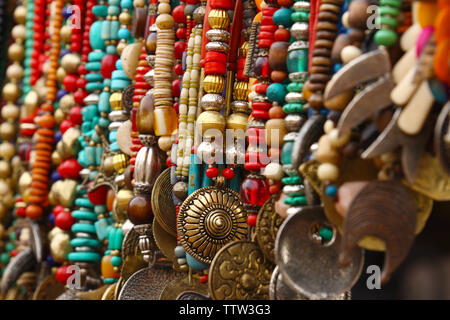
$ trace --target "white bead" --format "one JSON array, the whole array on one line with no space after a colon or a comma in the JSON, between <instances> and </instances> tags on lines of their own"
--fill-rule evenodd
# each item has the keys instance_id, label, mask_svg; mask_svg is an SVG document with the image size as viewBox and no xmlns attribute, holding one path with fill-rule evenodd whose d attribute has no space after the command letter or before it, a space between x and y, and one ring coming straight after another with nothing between
<instances>
[{"instance_id":1,"label":"white bead","mask_svg":"<svg viewBox=\"0 0 450 320\"><path fill-rule=\"evenodd\" d=\"M337 166L333 164L329 163L324 163L319 166L317 173L318 177L321 181L335 181L338 179L339 175L339 170Z\"/></svg>"},{"instance_id":2,"label":"white bead","mask_svg":"<svg viewBox=\"0 0 450 320\"><path fill-rule=\"evenodd\" d=\"M350 46L345 46L342 50L340 54L342 60L344 64L346 64L356 58L360 56L362 53L361 49L355 46L349 45Z\"/></svg>"},{"instance_id":3,"label":"white bead","mask_svg":"<svg viewBox=\"0 0 450 320\"><path fill-rule=\"evenodd\" d=\"M334 124L332 120L326 120L326 123L325 121L323 129L326 134L330 133L334 128Z\"/></svg>"},{"instance_id":4,"label":"white bead","mask_svg":"<svg viewBox=\"0 0 450 320\"><path fill-rule=\"evenodd\" d=\"M336 148L340 148L347 144L350 138L351 132L349 131L339 136L338 129L333 129L328 133L329 139L331 146L335 147Z\"/></svg>"},{"instance_id":5,"label":"white bead","mask_svg":"<svg viewBox=\"0 0 450 320\"><path fill-rule=\"evenodd\" d=\"M281 180L283 177L283 170L282 166L278 163L270 163L265 167L263 175L268 179L279 180Z\"/></svg>"}]
</instances>

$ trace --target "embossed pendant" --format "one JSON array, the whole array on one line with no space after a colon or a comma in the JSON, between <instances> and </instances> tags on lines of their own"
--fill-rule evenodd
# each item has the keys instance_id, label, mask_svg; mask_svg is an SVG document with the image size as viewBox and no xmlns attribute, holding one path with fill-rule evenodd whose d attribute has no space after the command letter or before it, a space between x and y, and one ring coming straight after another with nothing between
<instances>
[{"instance_id":1,"label":"embossed pendant","mask_svg":"<svg viewBox=\"0 0 450 320\"><path fill-rule=\"evenodd\" d=\"M208 284L211 297L215 300L269 300L269 287L272 271L274 267L264 256L261 250L256 243L248 241L235 241L223 247L217 254L210 267Z\"/></svg>"},{"instance_id":2,"label":"embossed pendant","mask_svg":"<svg viewBox=\"0 0 450 320\"><path fill-rule=\"evenodd\" d=\"M174 300L178 298L182 294L186 292L193 292L202 295L208 295L208 287L206 283L202 283L197 279L193 279L192 278L190 282L188 276L182 276L179 278L177 278L168 283L162 292L159 299L162 300Z\"/></svg>"},{"instance_id":3,"label":"embossed pendant","mask_svg":"<svg viewBox=\"0 0 450 320\"><path fill-rule=\"evenodd\" d=\"M356 282L361 274L364 261L363 249L354 246L348 253L349 264L344 267L339 264L339 256L342 239L338 232L333 227L333 237L327 242L322 241L316 236L321 227L329 227L330 225L325 216L323 207L318 206L314 207L304 207L299 213L289 216L281 226L275 244L275 257L284 282L293 290L311 299L329 299L348 291Z\"/></svg>"},{"instance_id":4,"label":"embossed pendant","mask_svg":"<svg viewBox=\"0 0 450 320\"><path fill-rule=\"evenodd\" d=\"M151 201L152 205L152 210L154 214L155 218L161 227L172 236L176 237L177 233L176 230L176 210L175 206L173 202L172 193L173 188L170 182L170 168L167 168L160 174L156 180L153 188Z\"/></svg>"},{"instance_id":5,"label":"embossed pendant","mask_svg":"<svg viewBox=\"0 0 450 320\"><path fill-rule=\"evenodd\" d=\"M183 203L178 214L177 227L180 242L186 251L192 256L202 262L207 264L211 263L216 253L225 245L235 240L247 239L247 232L246 213L238 193L228 188L211 187L207 187L198 190L189 196Z\"/></svg>"}]
</instances>

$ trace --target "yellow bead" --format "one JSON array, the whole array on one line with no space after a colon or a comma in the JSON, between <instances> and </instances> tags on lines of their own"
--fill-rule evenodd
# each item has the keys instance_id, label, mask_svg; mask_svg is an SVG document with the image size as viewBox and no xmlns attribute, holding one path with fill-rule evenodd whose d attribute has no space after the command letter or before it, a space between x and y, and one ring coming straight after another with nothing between
<instances>
[{"instance_id":1,"label":"yellow bead","mask_svg":"<svg viewBox=\"0 0 450 320\"><path fill-rule=\"evenodd\" d=\"M22 66L16 63L12 64L13 65L8 66L6 73L7 77L12 80L15 80L16 82L23 78L24 70Z\"/></svg>"},{"instance_id":2,"label":"yellow bead","mask_svg":"<svg viewBox=\"0 0 450 320\"><path fill-rule=\"evenodd\" d=\"M156 20L156 24L158 28L163 29L169 29L173 28L175 22L172 16L166 13L158 15L158 16Z\"/></svg>"},{"instance_id":3,"label":"yellow bead","mask_svg":"<svg viewBox=\"0 0 450 320\"><path fill-rule=\"evenodd\" d=\"M21 91L18 85L14 83L7 83L3 88L3 97L8 101L15 101L19 98Z\"/></svg>"},{"instance_id":4,"label":"yellow bead","mask_svg":"<svg viewBox=\"0 0 450 320\"><path fill-rule=\"evenodd\" d=\"M227 29L230 23L230 18L227 11L222 9L215 9L211 10L208 17L208 21L212 29Z\"/></svg>"},{"instance_id":5,"label":"yellow bead","mask_svg":"<svg viewBox=\"0 0 450 320\"><path fill-rule=\"evenodd\" d=\"M0 126L0 136L2 140L10 141L13 140L16 134L16 126L9 122L3 122Z\"/></svg>"},{"instance_id":6,"label":"yellow bead","mask_svg":"<svg viewBox=\"0 0 450 320\"><path fill-rule=\"evenodd\" d=\"M199 126L204 137L208 138L217 136L218 134L222 134L224 131L226 123L225 118L219 112L215 111L205 111L200 114L197 120L197 126Z\"/></svg>"},{"instance_id":7,"label":"yellow bead","mask_svg":"<svg viewBox=\"0 0 450 320\"><path fill-rule=\"evenodd\" d=\"M63 56L63 57L61 60L61 65L65 70L65 71L69 73L73 73L76 72L81 62L81 61L80 57L76 54L74 54L70 53Z\"/></svg>"},{"instance_id":8,"label":"yellow bead","mask_svg":"<svg viewBox=\"0 0 450 320\"><path fill-rule=\"evenodd\" d=\"M19 107L13 104L6 104L1 110L1 115L3 119L13 121L19 117L20 111Z\"/></svg>"},{"instance_id":9,"label":"yellow bead","mask_svg":"<svg viewBox=\"0 0 450 320\"><path fill-rule=\"evenodd\" d=\"M156 108L154 111L154 130L156 136L161 136L170 135L174 133L177 129L177 118L175 109L171 107L167 107L163 108Z\"/></svg>"},{"instance_id":10,"label":"yellow bead","mask_svg":"<svg viewBox=\"0 0 450 320\"><path fill-rule=\"evenodd\" d=\"M234 99L240 101L245 101L247 100L247 96L249 85L248 87L248 82L242 81L238 82L237 82L234 87Z\"/></svg>"},{"instance_id":11,"label":"yellow bead","mask_svg":"<svg viewBox=\"0 0 450 320\"><path fill-rule=\"evenodd\" d=\"M131 16L130 13L126 12L121 12L119 16L119 20L120 24L126 25L130 24L131 20Z\"/></svg>"},{"instance_id":12,"label":"yellow bead","mask_svg":"<svg viewBox=\"0 0 450 320\"><path fill-rule=\"evenodd\" d=\"M19 61L23 60L24 56L24 48L22 45L15 43L13 43L8 49L8 54L9 58L15 61Z\"/></svg>"},{"instance_id":13,"label":"yellow bead","mask_svg":"<svg viewBox=\"0 0 450 320\"><path fill-rule=\"evenodd\" d=\"M122 110L123 107L122 102L122 93L116 92L110 96L110 97L109 101L112 109L115 110Z\"/></svg>"},{"instance_id":14,"label":"yellow bead","mask_svg":"<svg viewBox=\"0 0 450 320\"><path fill-rule=\"evenodd\" d=\"M209 93L222 93L225 87L225 80L223 77L215 75L207 75L204 79L203 86L205 91Z\"/></svg>"},{"instance_id":15,"label":"yellow bead","mask_svg":"<svg viewBox=\"0 0 450 320\"><path fill-rule=\"evenodd\" d=\"M26 22L26 18L27 10L25 6L21 5L14 10L14 17L15 21L19 24L25 24Z\"/></svg>"},{"instance_id":16,"label":"yellow bead","mask_svg":"<svg viewBox=\"0 0 450 320\"><path fill-rule=\"evenodd\" d=\"M64 43L68 43L70 42L72 30L70 26L66 25L62 27L60 33L61 39Z\"/></svg>"},{"instance_id":17,"label":"yellow bead","mask_svg":"<svg viewBox=\"0 0 450 320\"><path fill-rule=\"evenodd\" d=\"M247 128L248 118L247 114L241 113L233 113L227 118L227 122L226 125L227 129L231 129L236 130L240 129L244 131L245 132Z\"/></svg>"},{"instance_id":18,"label":"yellow bead","mask_svg":"<svg viewBox=\"0 0 450 320\"><path fill-rule=\"evenodd\" d=\"M0 162L0 178L4 179L8 178L11 174L11 167L9 163L9 162L2 160Z\"/></svg>"}]
</instances>

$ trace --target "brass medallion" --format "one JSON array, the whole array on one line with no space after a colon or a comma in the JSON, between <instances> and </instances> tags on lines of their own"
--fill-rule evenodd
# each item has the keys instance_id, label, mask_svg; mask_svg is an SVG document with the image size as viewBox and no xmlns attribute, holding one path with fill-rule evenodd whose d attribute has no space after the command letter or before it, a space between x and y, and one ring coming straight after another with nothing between
<instances>
[{"instance_id":1,"label":"brass medallion","mask_svg":"<svg viewBox=\"0 0 450 320\"><path fill-rule=\"evenodd\" d=\"M207 295L203 295L199 293L192 291L186 291L182 293L175 299L178 300L212 300Z\"/></svg>"},{"instance_id":2,"label":"brass medallion","mask_svg":"<svg viewBox=\"0 0 450 320\"><path fill-rule=\"evenodd\" d=\"M264 256L261 250L256 243L248 241L235 241L228 244L218 251L209 269L209 291L212 299L217 300L265 300L269 299L269 287L272 271L274 267Z\"/></svg>"},{"instance_id":3,"label":"brass medallion","mask_svg":"<svg viewBox=\"0 0 450 320\"><path fill-rule=\"evenodd\" d=\"M271 196L260 209L258 215L256 226L256 240L260 248L264 255L270 262L275 263L274 248L275 239L283 220L275 211L275 204L276 198L275 196Z\"/></svg>"},{"instance_id":4,"label":"brass medallion","mask_svg":"<svg viewBox=\"0 0 450 320\"><path fill-rule=\"evenodd\" d=\"M432 156L427 152L422 155L420 160L417 175L414 183L409 185L413 190L424 194L435 201L450 201L450 175L446 173L440 163L439 159Z\"/></svg>"},{"instance_id":5,"label":"brass medallion","mask_svg":"<svg viewBox=\"0 0 450 320\"><path fill-rule=\"evenodd\" d=\"M152 225L154 239L157 246L162 253L166 257L173 262L175 270L179 270L179 266L177 262L177 257L176 259L174 251L177 244L177 239L166 231L156 220L155 218Z\"/></svg>"},{"instance_id":6,"label":"brass medallion","mask_svg":"<svg viewBox=\"0 0 450 320\"><path fill-rule=\"evenodd\" d=\"M35 291L32 298L34 300L54 300L63 293L64 293L65 289L64 285L58 282L56 279L55 275L51 274L52 275L47 276L38 286Z\"/></svg>"},{"instance_id":7,"label":"brass medallion","mask_svg":"<svg viewBox=\"0 0 450 320\"><path fill-rule=\"evenodd\" d=\"M207 187L198 190L193 193L183 202L178 215L178 230L180 242L187 252L196 259L207 264L211 263L216 253L225 245L235 240L247 239L247 230L246 213L238 193L228 188Z\"/></svg>"},{"instance_id":8,"label":"brass medallion","mask_svg":"<svg viewBox=\"0 0 450 320\"><path fill-rule=\"evenodd\" d=\"M148 267L138 271L129 278L124 284L118 296L118 300L158 300L167 283L179 277L180 273L174 271L170 268L152 268Z\"/></svg>"},{"instance_id":9,"label":"brass medallion","mask_svg":"<svg viewBox=\"0 0 450 320\"><path fill-rule=\"evenodd\" d=\"M157 221L162 228L171 235L175 237L177 236L176 223L176 209L174 203L173 204L172 191L173 187L172 187L170 179L170 168L167 168L159 175L155 182L153 189L151 198L152 210Z\"/></svg>"},{"instance_id":10,"label":"brass medallion","mask_svg":"<svg viewBox=\"0 0 450 320\"><path fill-rule=\"evenodd\" d=\"M190 283L189 281L189 277L185 275L180 275L180 278L177 278L168 283L162 292L159 299L162 300L176 300L178 296L184 292L188 291L195 292L199 294L206 295L208 294L208 286L206 283L202 283L197 279L192 278Z\"/></svg>"}]
</instances>

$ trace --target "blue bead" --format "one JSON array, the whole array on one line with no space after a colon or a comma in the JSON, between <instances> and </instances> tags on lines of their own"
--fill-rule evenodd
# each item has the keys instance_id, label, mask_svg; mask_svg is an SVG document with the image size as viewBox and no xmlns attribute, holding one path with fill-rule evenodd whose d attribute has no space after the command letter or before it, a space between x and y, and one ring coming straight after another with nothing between
<instances>
[{"instance_id":1,"label":"blue bead","mask_svg":"<svg viewBox=\"0 0 450 320\"><path fill-rule=\"evenodd\" d=\"M110 150L113 152L118 152L120 149L117 143L118 142L115 142L110 145Z\"/></svg>"},{"instance_id":2,"label":"blue bead","mask_svg":"<svg viewBox=\"0 0 450 320\"><path fill-rule=\"evenodd\" d=\"M209 265L201 262L197 260L191 256L187 253L186 252L186 256L187 264L194 270L201 270L208 269L209 267Z\"/></svg>"},{"instance_id":3,"label":"blue bead","mask_svg":"<svg viewBox=\"0 0 450 320\"><path fill-rule=\"evenodd\" d=\"M57 100L59 100L65 95L69 93L65 90L63 89L62 89L60 89L57 94Z\"/></svg>"},{"instance_id":4,"label":"blue bead","mask_svg":"<svg viewBox=\"0 0 450 320\"><path fill-rule=\"evenodd\" d=\"M118 36L121 40L122 39L128 40L131 35L130 31L129 30L125 28L121 28L118 32Z\"/></svg>"},{"instance_id":5,"label":"blue bead","mask_svg":"<svg viewBox=\"0 0 450 320\"><path fill-rule=\"evenodd\" d=\"M67 49L63 49L65 50L61 50L60 53L59 57L61 58L65 56L67 54L71 53L71 50Z\"/></svg>"},{"instance_id":6,"label":"blue bead","mask_svg":"<svg viewBox=\"0 0 450 320\"><path fill-rule=\"evenodd\" d=\"M325 188L325 193L327 196L331 196L332 197L336 195L337 193L337 186L335 185L330 185Z\"/></svg>"},{"instance_id":7,"label":"blue bead","mask_svg":"<svg viewBox=\"0 0 450 320\"><path fill-rule=\"evenodd\" d=\"M121 0L120 5L122 8L131 9L133 6L133 1L131 0Z\"/></svg>"},{"instance_id":8,"label":"blue bead","mask_svg":"<svg viewBox=\"0 0 450 320\"><path fill-rule=\"evenodd\" d=\"M273 102L277 102L282 103L285 101L285 97L287 93L285 86L279 83L271 83L267 89L266 94L269 100Z\"/></svg>"},{"instance_id":9,"label":"blue bead","mask_svg":"<svg viewBox=\"0 0 450 320\"><path fill-rule=\"evenodd\" d=\"M54 226L55 220L54 214L52 213L50 213L48 217L48 220L51 226Z\"/></svg>"},{"instance_id":10,"label":"blue bead","mask_svg":"<svg viewBox=\"0 0 450 320\"><path fill-rule=\"evenodd\" d=\"M118 59L116 62L115 67L116 65L116 69L121 70L123 70L122 66L122 62L121 59Z\"/></svg>"},{"instance_id":11,"label":"blue bead","mask_svg":"<svg viewBox=\"0 0 450 320\"><path fill-rule=\"evenodd\" d=\"M54 136L55 142L56 143L60 141L62 137L62 133L60 131L56 131L58 132L55 132Z\"/></svg>"},{"instance_id":12,"label":"blue bead","mask_svg":"<svg viewBox=\"0 0 450 320\"><path fill-rule=\"evenodd\" d=\"M72 7L70 6L65 6L64 8L63 6L62 14L64 18L65 19L69 19L67 18L71 17L72 13Z\"/></svg>"},{"instance_id":13,"label":"blue bead","mask_svg":"<svg viewBox=\"0 0 450 320\"><path fill-rule=\"evenodd\" d=\"M52 182L57 182L55 181L61 180L61 177L57 170L56 170L52 172L51 177Z\"/></svg>"},{"instance_id":14,"label":"blue bead","mask_svg":"<svg viewBox=\"0 0 450 320\"><path fill-rule=\"evenodd\" d=\"M336 73L342 68L342 64L335 64L333 67L334 73Z\"/></svg>"}]
</instances>

